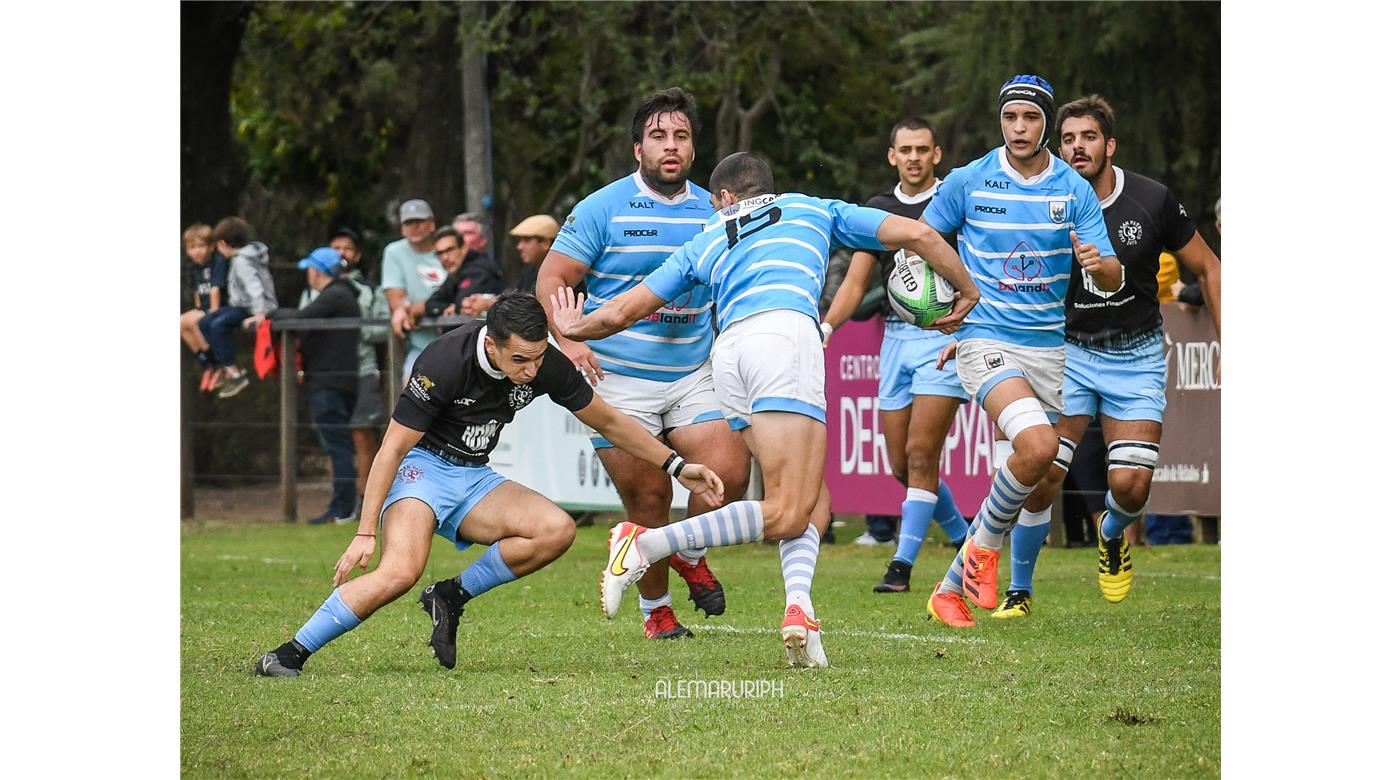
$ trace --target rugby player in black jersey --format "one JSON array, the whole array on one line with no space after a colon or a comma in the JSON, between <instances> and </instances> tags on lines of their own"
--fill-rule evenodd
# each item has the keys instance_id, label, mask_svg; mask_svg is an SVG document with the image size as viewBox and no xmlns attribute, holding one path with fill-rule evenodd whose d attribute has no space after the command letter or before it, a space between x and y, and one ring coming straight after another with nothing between
<instances>
[{"instance_id":1,"label":"rugby player in black jersey","mask_svg":"<svg viewBox=\"0 0 1400 780\"><path fill-rule=\"evenodd\" d=\"M430 584L419 599L434 624L430 643L441 666L451 669L456 663L456 629L465 604L490 589L540 569L563 554L574 540L575 525L568 515L545 497L496 473L486 464L503 426L539 395L547 395L618 447L667 472L714 507L721 505L724 484L707 466L686 463L636 422L599 398L568 358L547 342L547 321L541 304L529 293L513 292L500 297L482 322L461 326L431 342L415 362L369 474L359 528L335 567L333 593L292 639L258 659L254 672L264 676L297 676L308 656L411 589L423 573L434 532L464 549L474 543L490 547L459 576ZM352 569L365 570L383 534L381 562L371 571L351 580Z\"/></svg>"},{"instance_id":2,"label":"rugby player in black jersey","mask_svg":"<svg viewBox=\"0 0 1400 780\"><path fill-rule=\"evenodd\" d=\"M1020 617L1029 613L1033 567L1049 528L1051 502L1061 488L1075 448L1095 415L1100 415L1109 453L1107 509L1099 516L1099 584L1104 598L1116 604L1125 598L1132 584L1132 564L1123 531L1145 511L1158 454L1165 403L1166 368L1157 280L1160 252L1169 251L1198 277L1218 334L1220 330L1220 261L1197 231L1183 206L1165 185L1111 164L1116 148L1113 110L1104 98L1091 94L1060 107L1055 127L1061 157L1094 185L1114 252L1124 266L1123 281L1118 290L1100 290L1078 266L1073 267L1066 311L1066 359L1063 391L1064 411L1056 427L1060 442L1055 464L1029 498L1011 535L1012 577L1006 596L992 617Z\"/></svg>"}]
</instances>

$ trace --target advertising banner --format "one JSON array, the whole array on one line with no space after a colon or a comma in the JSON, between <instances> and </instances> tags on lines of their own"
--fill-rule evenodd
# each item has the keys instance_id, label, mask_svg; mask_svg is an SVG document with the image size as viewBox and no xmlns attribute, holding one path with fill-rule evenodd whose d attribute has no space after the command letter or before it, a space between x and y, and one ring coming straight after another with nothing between
<instances>
[{"instance_id":1,"label":"advertising banner","mask_svg":"<svg viewBox=\"0 0 1400 780\"><path fill-rule=\"evenodd\" d=\"M1220 384L1220 342L1208 311L1203 307L1191 307L1188 311L1176 303L1162 306L1166 347L1167 371L1166 389L1167 399L1159 461L1154 473L1149 508L1153 513L1220 515L1220 448L1221 405Z\"/></svg>"}]
</instances>

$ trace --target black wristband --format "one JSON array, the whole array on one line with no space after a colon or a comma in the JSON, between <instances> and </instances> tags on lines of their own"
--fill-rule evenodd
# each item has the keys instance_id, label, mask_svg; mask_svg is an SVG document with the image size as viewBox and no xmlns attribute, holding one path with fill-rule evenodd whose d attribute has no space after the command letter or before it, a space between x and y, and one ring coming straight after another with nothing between
<instances>
[{"instance_id":1,"label":"black wristband","mask_svg":"<svg viewBox=\"0 0 1400 780\"><path fill-rule=\"evenodd\" d=\"M677 453L672 452L662 465L663 470L675 478L687 464Z\"/></svg>"}]
</instances>

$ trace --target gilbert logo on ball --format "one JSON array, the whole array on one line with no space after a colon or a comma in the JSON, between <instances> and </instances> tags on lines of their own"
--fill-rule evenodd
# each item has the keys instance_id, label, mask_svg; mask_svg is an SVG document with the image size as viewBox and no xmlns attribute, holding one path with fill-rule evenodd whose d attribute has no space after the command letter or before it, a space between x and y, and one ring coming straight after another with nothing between
<instances>
[{"instance_id":1,"label":"gilbert logo on ball","mask_svg":"<svg viewBox=\"0 0 1400 780\"><path fill-rule=\"evenodd\" d=\"M949 282L926 264L918 255L900 249L895 255L893 268L886 283L887 296L893 311L900 319L920 327L927 327L950 312L953 304L955 290Z\"/></svg>"}]
</instances>

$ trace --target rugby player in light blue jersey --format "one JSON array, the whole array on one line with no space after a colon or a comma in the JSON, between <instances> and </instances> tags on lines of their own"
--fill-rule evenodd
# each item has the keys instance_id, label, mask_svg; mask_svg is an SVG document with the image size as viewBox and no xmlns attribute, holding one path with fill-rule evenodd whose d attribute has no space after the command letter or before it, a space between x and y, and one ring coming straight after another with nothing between
<instances>
[{"instance_id":1,"label":"rugby player in light blue jersey","mask_svg":"<svg viewBox=\"0 0 1400 780\"><path fill-rule=\"evenodd\" d=\"M775 195L771 169L757 157L741 151L719 162L710 179L712 205L719 210L703 229L635 287L589 313L569 288L560 285L552 301L555 324L571 339L601 339L626 328L682 295L707 289L714 298L719 330L714 353L714 384L725 414L758 460L764 477L765 499L739 502L652 531L628 522L613 528L601 585L604 613L612 618L627 587L638 580L651 565L681 550L778 539L787 604L780 631L790 666L806 667L828 665L809 593L822 533L830 521L829 498L821 481L826 447L824 362L817 308L832 243L868 250L906 249L919 255L961 292L951 313L933 324L951 333L977 302L978 291L951 247L924 223L875 209L793 193Z\"/></svg>"},{"instance_id":2,"label":"rugby player in light blue jersey","mask_svg":"<svg viewBox=\"0 0 1400 780\"><path fill-rule=\"evenodd\" d=\"M686 180L694 159L693 132L698 113L693 96L675 87L651 95L635 112L630 132L639 169L584 198L567 218L540 269L536 294L548 312L548 296L561 284L573 287L587 278L586 310L591 311L630 289L661 264L666 257L701 230L713 212L707 191ZM709 292L702 289L675 297L660 311L617 334L589 345L564 339L553 329L560 348L595 385L597 393L689 459L702 459L720 474L729 501L745 494L751 466L741 438L725 424L714 391L710 362L714 328ZM629 521L648 528L668 524L672 490L669 477L595 433L592 443L620 495ZM670 602L667 567L657 567L638 585L644 633L652 639L692 636L677 620ZM692 602L708 616L725 612L724 592L700 550L681 550L669 563L686 581ZM703 510L693 499L687 507L692 514Z\"/></svg>"},{"instance_id":3,"label":"rugby player in light blue jersey","mask_svg":"<svg viewBox=\"0 0 1400 780\"><path fill-rule=\"evenodd\" d=\"M1098 199L1088 181L1047 149L1055 110L1051 86L1038 76L1019 74L1002 85L998 102L1004 145L950 173L927 207L923 219L942 234L957 231L959 252L982 294L982 305L967 318L954 346L945 349L942 359L956 351L957 371L965 390L983 406L1012 445L1011 455L994 475L992 485L953 564L927 603L928 614L951 626L975 625L963 595L985 609L997 607L997 570L1001 544L1034 487L1045 476L1057 454L1058 440L1051 422L1060 415L1064 364L1065 299L1075 261L1100 289L1117 289L1122 282L1122 268L1115 256L1100 254L1099 246L1111 249Z\"/></svg>"},{"instance_id":4,"label":"rugby player in light blue jersey","mask_svg":"<svg viewBox=\"0 0 1400 780\"><path fill-rule=\"evenodd\" d=\"M1166 368L1157 285L1160 252L1174 251L1182 264L1198 276L1218 334L1220 326L1220 261L1196 230L1184 207L1165 185L1111 164L1116 147L1113 109L1101 96L1091 95L1061 106L1055 121L1059 156L1091 184L1100 203L1113 248L1124 266L1122 286L1102 289L1076 270L1072 279L1066 325L1064 412L1056 426L1060 444L1055 463L1028 500L1011 535L1012 575L1005 599L992 617L1017 618L1029 614L1034 566L1049 527L1051 503L1063 484L1074 450L1095 415L1100 416L1108 449L1108 493L1099 524L1099 584L1105 599L1115 604L1125 599L1134 579L1125 529L1145 511L1157 458L1166 401Z\"/></svg>"},{"instance_id":5,"label":"rugby player in light blue jersey","mask_svg":"<svg viewBox=\"0 0 1400 780\"><path fill-rule=\"evenodd\" d=\"M893 474L907 489L901 508L898 545L882 581L873 587L876 593L908 592L911 571L932 520L936 520L956 547L964 543L968 524L960 513L947 482L939 478L940 457L945 439L960 405L968 399L953 366L935 367L938 355L952 339L948 335L910 325L893 314L884 295L880 303L885 322L879 362L879 417ZM942 155L931 125L923 119L905 118L893 126L886 159L898 170L899 181L890 189L871 198L866 205L911 218L919 219L940 183L933 172ZM856 251L821 326L828 335L849 320L864 294L872 274L878 266L882 285L893 269L894 253Z\"/></svg>"}]
</instances>

